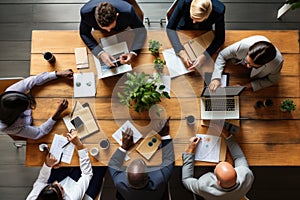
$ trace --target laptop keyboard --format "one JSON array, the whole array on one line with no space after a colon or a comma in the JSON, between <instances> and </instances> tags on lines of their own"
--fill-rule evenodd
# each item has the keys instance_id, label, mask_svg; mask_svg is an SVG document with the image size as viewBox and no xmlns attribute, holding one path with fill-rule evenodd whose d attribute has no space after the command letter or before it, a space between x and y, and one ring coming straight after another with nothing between
<instances>
[{"instance_id":1,"label":"laptop keyboard","mask_svg":"<svg viewBox=\"0 0 300 200\"><path fill-rule=\"evenodd\" d=\"M215 99L206 99L204 100L205 104L205 111L235 111L235 100L233 98L221 99L213 98Z\"/></svg>"}]
</instances>

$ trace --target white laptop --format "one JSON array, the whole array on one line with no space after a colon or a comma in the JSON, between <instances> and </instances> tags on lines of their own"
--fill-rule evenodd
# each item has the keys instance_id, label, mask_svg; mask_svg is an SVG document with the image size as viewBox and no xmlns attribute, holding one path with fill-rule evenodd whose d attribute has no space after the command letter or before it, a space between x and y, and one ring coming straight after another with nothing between
<instances>
[{"instance_id":1,"label":"white laptop","mask_svg":"<svg viewBox=\"0 0 300 200\"><path fill-rule=\"evenodd\" d=\"M201 118L206 120L211 119L238 119L239 117L239 96L241 93L246 87L242 86L228 86L226 87L220 87L213 93L210 91L208 87L204 87L203 91L202 92L200 100L201 112Z\"/></svg>"}]
</instances>

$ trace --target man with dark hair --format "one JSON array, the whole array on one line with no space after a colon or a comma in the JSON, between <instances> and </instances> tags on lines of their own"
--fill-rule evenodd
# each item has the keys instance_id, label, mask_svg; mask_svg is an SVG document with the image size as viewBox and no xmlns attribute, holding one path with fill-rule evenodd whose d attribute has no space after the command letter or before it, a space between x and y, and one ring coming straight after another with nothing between
<instances>
[{"instance_id":1,"label":"man with dark hair","mask_svg":"<svg viewBox=\"0 0 300 200\"><path fill-rule=\"evenodd\" d=\"M78 154L80 162L80 167L64 167L58 168L60 161L55 159L55 157L49 153L46 157L45 162L43 166L40 171L38 178L35 182L32 190L28 196L26 200L49 200L47 199L56 200L68 199L79 200L91 200L95 199L100 190L102 184L102 180L105 174L106 167L96 167L92 168L90 160L88 154L88 150L84 146L80 140L76 131L72 131L67 134L67 139L74 144L77 149Z\"/></svg>"},{"instance_id":2,"label":"man with dark hair","mask_svg":"<svg viewBox=\"0 0 300 200\"><path fill-rule=\"evenodd\" d=\"M114 66L113 62L114 58L108 53L102 50L103 49L94 38L91 33L92 29L107 32L115 31L120 32L125 31L129 26L132 30L134 35L133 44L129 47L130 53L127 53L120 56L120 62L123 64L128 63L138 54L144 43L146 38L146 30L143 24L143 19L140 19L132 5L128 3L124 0L91 0L82 7L80 11L81 16L80 29L80 35L82 39L95 56L99 58L108 66Z\"/></svg>"},{"instance_id":3,"label":"man with dark hair","mask_svg":"<svg viewBox=\"0 0 300 200\"><path fill-rule=\"evenodd\" d=\"M215 62L213 75L209 87L210 90L215 91L221 84L221 75L224 69L227 60L231 60L235 64L240 64L252 70L251 71L250 77L252 81L246 85L247 88L256 91L261 89L275 84L279 81L280 77L280 73L283 63L283 57L279 51L266 37L257 35L249 37L235 43L227 47L220 52Z\"/></svg>"},{"instance_id":4,"label":"man with dark hair","mask_svg":"<svg viewBox=\"0 0 300 200\"><path fill-rule=\"evenodd\" d=\"M169 122L167 121L162 128L158 133L161 137L162 143L162 163L160 166L152 167L148 167L142 159L136 159L131 162L127 168L123 167L123 162L127 152L133 144L133 131L129 128L124 132L122 132L122 145L116 151L112 157L109 163L109 171L117 190L116 196L118 200L122 200L126 199L131 200L141 200L139 199L148 200L162 200L167 191L167 184L170 177L172 173L174 162L174 152L172 140L169 134Z\"/></svg>"}]
</instances>

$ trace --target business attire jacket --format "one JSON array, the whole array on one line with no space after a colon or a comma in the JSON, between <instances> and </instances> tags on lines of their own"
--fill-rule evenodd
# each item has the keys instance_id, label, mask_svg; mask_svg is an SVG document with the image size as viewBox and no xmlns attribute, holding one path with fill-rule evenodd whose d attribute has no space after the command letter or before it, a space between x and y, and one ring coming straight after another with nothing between
<instances>
[{"instance_id":1,"label":"business attire jacket","mask_svg":"<svg viewBox=\"0 0 300 200\"><path fill-rule=\"evenodd\" d=\"M180 51L184 49L178 37L176 30L212 30L212 25L215 24L215 38L206 50L204 55L209 56L213 55L221 46L224 42L225 38L225 21L224 23L225 8L224 4L217 0L212 0L212 11L207 19L202 22L193 23L193 21L190 16L190 8L192 0L179 0L168 22L167 27L167 34L176 54Z\"/></svg>"},{"instance_id":2,"label":"business attire jacket","mask_svg":"<svg viewBox=\"0 0 300 200\"><path fill-rule=\"evenodd\" d=\"M32 110L27 108L20 116L12 125L8 126L0 121L0 131L1 131L7 134L33 139L38 139L49 133L52 129L56 122L51 117L45 122L39 126L32 126ZM12 85L5 90L8 91L16 91L25 93L31 89L36 85L42 85L47 82L48 82L57 78L55 72L45 72L35 76L31 76Z\"/></svg>"},{"instance_id":3,"label":"business attire jacket","mask_svg":"<svg viewBox=\"0 0 300 200\"><path fill-rule=\"evenodd\" d=\"M146 30L143 23L135 11L132 5L128 3L124 0L90 0L81 8L80 13L81 17L80 28L80 35L82 39L96 57L101 51L103 51L102 47L98 45L98 42L94 38L91 33L92 29L97 30L104 31L106 30L102 30L96 21L94 14L95 14L95 9L99 4L103 2L107 2L111 4L116 10L119 14L117 18L116 25L112 30L119 32L123 31L129 27L134 30L134 41L130 49L131 52L138 53L142 47L144 43L146 36Z\"/></svg>"},{"instance_id":4,"label":"business attire jacket","mask_svg":"<svg viewBox=\"0 0 300 200\"><path fill-rule=\"evenodd\" d=\"M123 149L117 149L111 159L109 163L109 171L115 185L117 189L117 199L120 200L126 199L124 200L161 200L164 196L167 191L167 184L172 172L174 164L174 154L173 143L171 139L162 140L162 165L155 167L149 167L148 169L149 181L147 185L142 189L135 189L130 186L127 180L126 175L126 169L123 165L123 163L126 153Z\"/></svg>"},{"instance_id":5,"label":"business attire jacket","mask_svg":"<svg viewBox=\"0 0 300 200\"><path fill-rule=\"evenodd\" d=\"M182 181L185 187L189 190L198 195L203 197L206 200L241 200L250 189L254 180L253 172L249 169L247 161L242 151L237 143L234 138L231 136L226 139L227 147L228 147L233 159L236 173L237 173L237 178L236 183L232 188L225 189L219 186L215 174L211 172L202 175L199 179L193 178L194 168L194 161L195 155L188 153L183 153Z\"/></svg>"},{"instance_id":6,"label":"business attire jacket","mask_svg":"<svg viewBox=\"0 0 300 200\"><path fill-rule=\"evenodd\" d=\"M221 79L221 75L224 69L227 60L231 60L235 64L243 64L247 56L249 48L255 43L261 41L266 41L270 42L266 37L258 35L259 36L253 36L246 38L227 47L220 52L215 62L214 69L211 80L216 79ZM250 76L252 80L251 84L254 91L256 91L269 86L275 84L279 81L280 77L280 73L283 63L283 58L281 54L276 47L276 55L273 60L258 68L252 68Z\"/></svg>"}]
</instances>

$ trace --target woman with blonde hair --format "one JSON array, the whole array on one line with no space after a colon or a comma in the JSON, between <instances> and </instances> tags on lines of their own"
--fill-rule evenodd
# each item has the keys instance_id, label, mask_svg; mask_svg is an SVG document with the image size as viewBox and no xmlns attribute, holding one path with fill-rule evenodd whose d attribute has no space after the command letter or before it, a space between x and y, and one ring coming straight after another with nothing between
<instances>
[{"instance_id":1,"label":"woman with blonde hair","mask_svg":"<svg viewBox=\"0 0 300 200\"><path fill-rule=\"evenodd\" d=\"M224 4L217 0L179 0L168 22L167 27L167 33L175 52L181 59L188 69L192 70L196 67L199 67L210 57L219 49L224 42L225 38L225 23L224 18L225 12L225 8ZM215 38L203 54L193 61L189 60L188 56L184 50L183 45L181 44L176 31L179 30L212 30L212 25L215 25Z\"/></svg>"}]
</instances>

